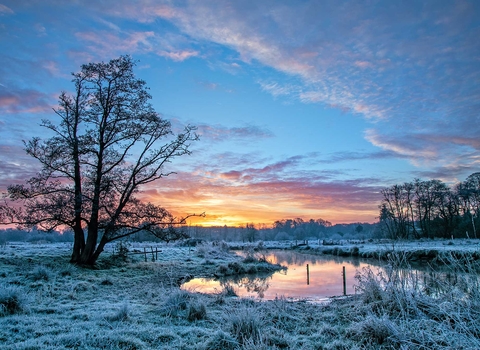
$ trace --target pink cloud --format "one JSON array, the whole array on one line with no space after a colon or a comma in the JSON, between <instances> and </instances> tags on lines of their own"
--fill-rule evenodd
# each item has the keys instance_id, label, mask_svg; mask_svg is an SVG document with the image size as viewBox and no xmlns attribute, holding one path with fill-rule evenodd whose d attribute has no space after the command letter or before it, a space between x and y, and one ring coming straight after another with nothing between
<instances>
[{"instance_id":1,"label":"pink cloud","mask_svg":"<svg viewBox=\"0 0 480 350\"><path fill-rule=\"evenodd\" d=\"M6 6L2 4L0 4L0 15L7 14L13 14L14 12L13 10Z\"/></svg>"},{"instance_id":2,"label":"pink cloud","mask_svg":"<svg viewBox=\"0 0 480 350\"><path fill-rule=\"evenodd\" d=\"M153 49L150 39L155 36L154 31L122 33L117 33L102 31L97 32L80 32L76 33L77 38L78 38L89 43L89 50L98 54L102 57L111 57L117 55L118 53L151 52Z\"/></svg>"},{"instance_id":3,"label":"pink cloud","mask_svg":"<svg viewBox=\"0 0 480 350\"><path fill-rule=\"evenodd\" d=\"M156 52L158 53L157 54L164 57L168 58L174 61L180 62L192 57L198 56L200 52L193 50L172 51L169 52L161 50Z\"/></svg>"},{"instance_id":4,"label":"pink cloud","mask_svg":"<svg viewBox=\"0 0 480 350\"><path fill-rule=\"evenodd\" d=\"M0 110L6 113L38 113L50 111L54 105L53 103L53 97L38 91L27 89L12 89L0 88Z\"/></svg>"},{"instance_id":5,"label":"pink cloud","mask_svg":"<svg viewBox=\"0 0 480 350\"><path fill-rule=\"evenodd\" d=\"M241 127L227 127L220 125L213 125L201 124L197 125L198 129L198 133L202 138L207 139L214 141L235 140L233 139L240 140L267 138L272 137L273 133L267 129L252 125L249 125Z\"/></svg>"}]
</instances>

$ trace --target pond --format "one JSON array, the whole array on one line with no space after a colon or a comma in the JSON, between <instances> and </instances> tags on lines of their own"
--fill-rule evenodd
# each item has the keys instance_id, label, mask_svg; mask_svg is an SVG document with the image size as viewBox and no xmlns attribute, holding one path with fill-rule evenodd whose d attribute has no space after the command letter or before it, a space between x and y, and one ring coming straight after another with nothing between
<instances>
[{"instance_id":1,"label":"pond","mask_svg":"<svg viewBox=\"0 0 480 350\"><path fill-rule=\"evenodd\" d=\"M195 278L184 284L181 289L192 290L204 293L219 293L225 285L231 285L239 297L250 297L271 300L282 296L289 299L305 299L319 301L324 300L330 297L343 295L343 267L345 267L346 283L346 294L355 294L355 273L365 267L371 267L374 272L378 268L371 265L362 260L351 258L343 258L331 256L319 256L281 250L272 250L264 254L269 262L281 264L289 269L268 275L253 275L231 276L227 278L215 279ZM308 276L307 273L307 263L308 265Z\"/></svg>"}]
</instances>

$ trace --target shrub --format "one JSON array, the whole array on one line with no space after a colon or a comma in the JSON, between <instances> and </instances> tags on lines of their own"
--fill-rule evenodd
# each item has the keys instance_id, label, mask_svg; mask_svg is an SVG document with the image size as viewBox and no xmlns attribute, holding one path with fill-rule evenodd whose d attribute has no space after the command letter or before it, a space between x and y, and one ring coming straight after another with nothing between
<instances>
[{"instance_id":1,"label":"shrub","mask_svg":"<svg viewBox=\"0 0 480 350\"><path fill-rule=\"evenodd\" d=\"M260 340L261 330L261 326L262 322L260 317L254 309L243 308L229 315L230 326L231 332L235 337L240 344L245 344L248 340L252 340L255 343Z\"/></svg>"},{"instance_id":2,"label":"shrub","mask_svg":"<svg viewBox=\"0 0 480 350\"><path fill-rule=\"evenodd\" d=\"M246 272L245 268L239 263L237 262L232 262L228 264L228 268L234 272L234 274L241 274Z\"/></svg>"},{"instance_id":3,"label":"shrub","mask_svg":"<svg viewBox=\"0 0 480 350\"><path fill-rule=\"evenodd\" d=\"M110 321L124 321L128 319L129 315L129 308L128 304L124 303L116 313L112 315L107 318Z\"/></svg>"},{"instance_id":4,"label":"shrub","mask_svg":"<svg viewBox=\"0 0 480 350\"><path fill-rule=\"evenodd\" d=\"M25 311L27 307L27 297L23 289L19 287L15 286L0 286L0 316L11 314L19 313Z\"/></svg>"},{"instance_id":5,"label":"shrub","mask_svg":"<svg viewBox=\"0 0 480 350\"><path fill-rule=\"evenodd\" d=\"M231 297L235 297L238 296L237 292L236 292L234 287L230 284L228 283L224 285L223 288L222 294L225 296Z\"/></svg>"},{"instance_id":6,"label":"shrub","mask_svg":"<svg viewBox=\"0 0 480 350\"><path fill-rule=\"evenodd\" d=\"M254 254L246 254L248 255L244 258L243 262L246 263L255 263L259 261L255 258Z\"/></svg>"},{"instance_id":7,"label":"shrub","mask_svg":"<svg viewBox=\"0 0 480 350\"><path fill-rule=\"evenodd\" d=\"M237 348L238 342L229 334L221 330L218 330L213 336L213 337L208 340L205 346L205 350L233 350Z\"/></svg>"},{"instance_id":8,"label":"shrub","mask_svg":"<svg viewBox=\"0 0 480 350\"><path fill-rule=\"evenodd\" d=\"M51 278L51 271L46 267L42 265L38 265L33 269L31 273L31 277L34 281L38 281L42 280L47 281Z\"/></svg>"},{"instance_id":9,"label":"shrub","mask_svg":"<svg viewBox=\"0 0 480 350\"><path fill-rule=\"evenodd\" d=\"M225 275L227 274L229 270L227 266L223 265L220 265L217 270L219 274Z\"/></svg>"},{"instance_id":10,"label":"shrub","mask_svg":"<svg viewBox=\"0 0 480 350\"><path fill-rule=\"evenodd\" d=\"M359 256L359 247L357 246L353 246L355 247L352 247L351 251L351 255L356 257Z\"/></svg>"},{"instance_id":11,"label":"shrub","mask_svg":"<svg viewBox=\"0 0 480 350\"><path fill-rule=\"evenodd\" d=\"M373 315L368 315L364 320L358 323L354 323L352 327L347 331L347 335L356 340L362 343L367 344L377 344L381 345L388 341L392 341L397 333L395 325L385 316L381 318L377 317Z\"/></svg>"},{"instance_id":12,"label":"shrub","mask_svg":"<svg viewBox=\"0 0 480 350\"><path fill-rule=\"evenodd\" d=\"M74 265L68 264L69 265L65 265L60 272L60 275L63 277L67 276L71 276L76 272L76 268Z\"/></svg>"},{"instance_id":13,"label":"shrub","mask_svg":"<svg viewBox=\"0 0 480 350\"><path fill-rule=\"evenodd\" d=\"M200 301L192 301L189 305L187 314L187 318L190 322L198 320L203 320L207 318L207 312L206 307L204 303Z\"/></svg>"},{"instance_id":14,"label":"shrub","mask_svg":"<svg viewBox=\"0 0 480 350\"><path fill-rule=\"evenodd\" d=\"M113 285L113 283L108 277L104 279L103 279L100 284L103 285Z\"/></svg>"},{"instance_id":15,"label":"shrub","mask_svg":"<svg viewBox=\"0 0 480 350\"><path fill-rule=\"evenodd\" d=\"M170 295L166 300L163 305L162 310L165 315L170 316L177 316L178 311L186 310L191 297L187 291L181 290L177 290Z\"/></svg>"},{"instance_id":16,"label":"shrub","mask_svg":"<svg viewBox=\"0 0 480 350\"><path fill-rule=\"evenodd\" d=\"M129 251L130 243L129 243L125 241L118 241L115 246L115 248L116 256L120 259L124 261L127 261Z\"/></svg>"},{"instance_id":17,"label":"shrub","mask_svg":"<svg viewBox=\"0 0 480 350\"><path fill-rule=\"evenodd\" d=\"M197 256L202 257L202 258L206 257L209 252L210 252L211 248L208 243L204 242L206 243L198 244L196 246Z\"/></svg>"}]
</instances>

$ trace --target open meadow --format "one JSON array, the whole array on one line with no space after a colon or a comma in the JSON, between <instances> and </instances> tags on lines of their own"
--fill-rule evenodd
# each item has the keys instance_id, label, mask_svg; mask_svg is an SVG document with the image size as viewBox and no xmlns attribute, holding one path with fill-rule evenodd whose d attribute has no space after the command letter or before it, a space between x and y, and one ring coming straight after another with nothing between
<instances>
[{"instance_id":1,"label":"open meadow","mask_svg":"<svg viewBox=\"0 0 480 350\"><path fill-rule=\"evenodd\" d=\"M388 273L382 274L370 270L358 271L358 294L333 300L326 304L289 301L281 297L272 301L260 301L238 298L229 286L209 295L179 289L180 284L190 278L273 270L280 268L261 260L261 253L243 258L232 253L226 244L213 245L208 243L193 248L169 244L131 244L126 259L119 247L109 246L95 268L81 268L68 263L71 243L34 244L10 242L0 248L0 341L3 349L367 349L480 349L480 294L477 276L464 273L474 265L451 264L446 267L459 275L454 282L439 281L435 289L420 284L415 275L397 269L406 262L394 257L389 261ZM150 247L158 248L158 260L151 261L157 254L150 254ZM143 247L148 247L146 263Z\"/></svg>"}]
</instances>

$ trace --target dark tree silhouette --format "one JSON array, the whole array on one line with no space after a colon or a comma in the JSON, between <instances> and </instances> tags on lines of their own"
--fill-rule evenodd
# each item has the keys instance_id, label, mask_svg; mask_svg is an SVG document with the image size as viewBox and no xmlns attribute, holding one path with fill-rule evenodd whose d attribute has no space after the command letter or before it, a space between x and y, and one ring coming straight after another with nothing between
<instances>
[{"instance_id":1,"label":"dark tree silhouette","mask_svg":"<svg viewBox=\"0 0 480 350\"><path fill-rule=\"evenodd\" d=\"M429 238L440 237L445 238L466 236L472 238L477 238L478 219L480 215L480 173L473 173L464 181L457 184L451 188L439 180L422 180L416 179L412 182L392 186L381 191L383 198L379 207L380 211L380 222L382 230L391 238L417 238L422 237ZM469 231L474 234L470 237Z\"/></svg>"},{"instance_id":2,"label":"dark tree silhouette","mask_svg":"<svg viewBox=\"0 0 480 350\"><path fill-rule=\"evenodd\" d=\"M45 141L35 138L25 143L27 153L39 161L42 166L41 172L23 185L9 186L4 204L0 206L0 221L5 224L15 223L27 227L36 226L48 231L61 226L72 227L74 234L74 244L71 259L73 263L94 264L107 243L143 230L168 241L181 237L183 233L173 228L184 223L186 218L176 218L164 208L148 203L142 203L135 196L143 186L173 173L165 171L165 165L177 157L190 154L189 147L191 142L198 139L194 127L188 125L182 133L174 135L170 123L155 112L149 101L151 97L147 91L145 82L136 78L133 71L135 63L129 56L122 56L107 63L91 63L82 66L80 72L73 74L74 92L70 95L64 92L60 95L58 108L54 110L59 119L59 124L44 119L41 124L55 135Z\"/></svg>"}]
</instances>

